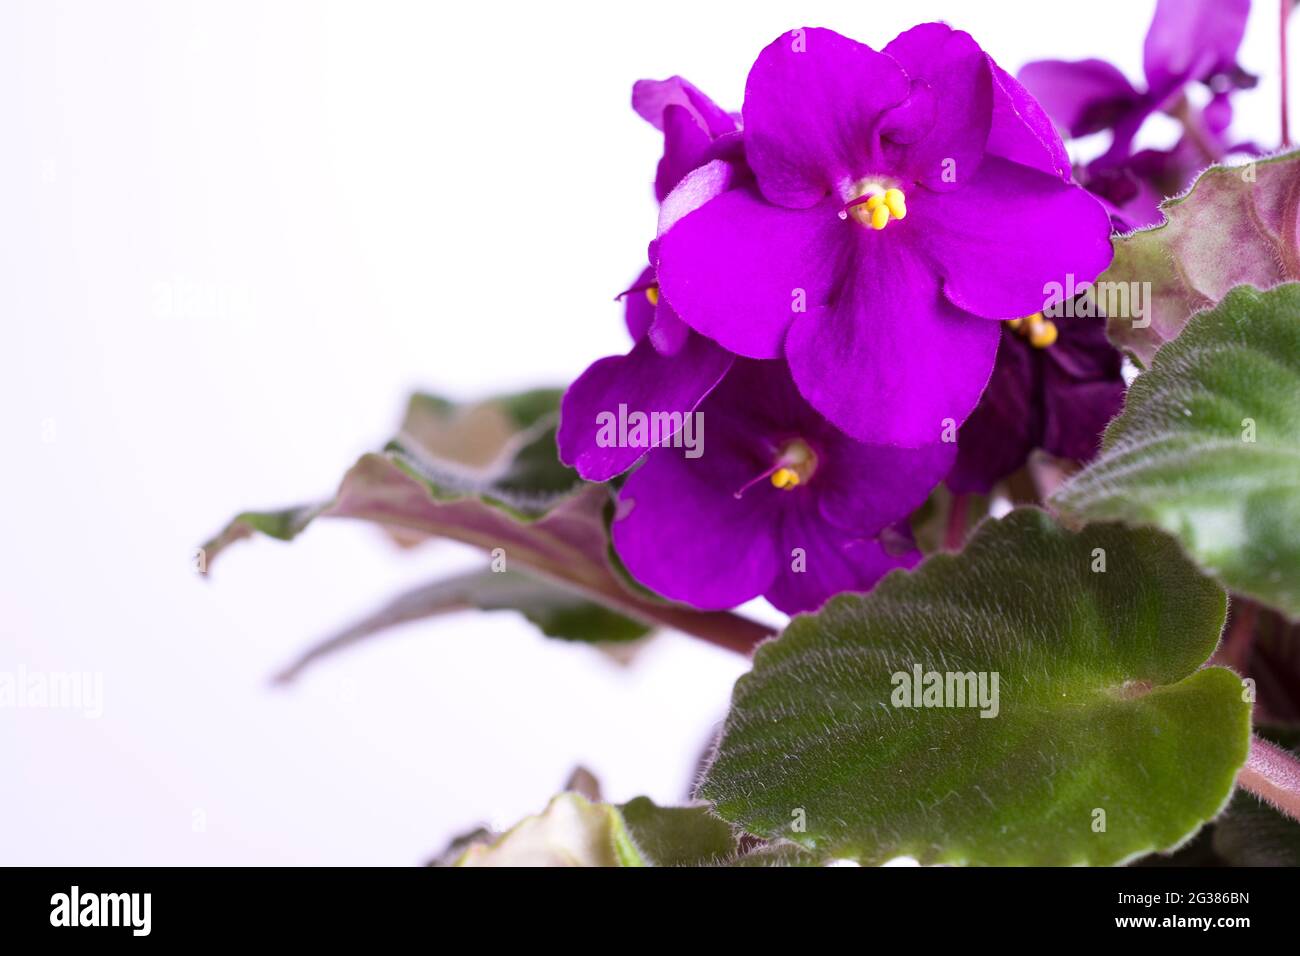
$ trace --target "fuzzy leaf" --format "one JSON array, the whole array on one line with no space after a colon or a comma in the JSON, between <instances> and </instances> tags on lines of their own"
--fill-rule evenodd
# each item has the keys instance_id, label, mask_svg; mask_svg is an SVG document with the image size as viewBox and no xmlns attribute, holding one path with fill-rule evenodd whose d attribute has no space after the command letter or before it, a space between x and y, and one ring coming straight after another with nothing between
<instances>
[{"instance_id":1,"label":"fuzzy leaf","mask_svg":"<svg viewBox=\"0 0 1300 956\"><path fill-rule=\"evenodd\" d=\"M1231 291L1217 308L1194 317L1180 337L1159 350L1149 371L1138 377L1129 391L1124 412L1108 426L1099 458L1065 485L1053 501L1065 516L1083 520L1115 519L1160 527L1177 536L1194 559L1227 587L1279 608L1292 617L1300 616L1300 285L1291 283L1263 293L1244 286Z\"/></svg>"},{"instance_id":2,"label":"fuzzy leaf","mask_svg":"<svg viewBox=\"0 0 1300 956\"><path fill-rule=\"evenodd\" d=\"M1183 557L1176 543L1159 532L1096 524L1073 534L1036 509L1021 509L998 521L984 521L961 554L932 556L911 573L894 571L866 595L840 595L817 614L797 616L779 639L760 646L751 672L738 680L717 753L700 790L723 818L760 837L795 842L823 856L875 864L906 854L926 863L1014 865L1114 864L1178 844L1222 808L1248 752L1250 716L1238 678L1225 668L1200 668L1215 647L1225 614L1225 595ZM985 707L964 706L954 693L943 706L899 706L916 670L945 674L985 674Z\"/></svg>"},{"instance_id":3,"label":"fuzzy leaf","mask_svg":"<svg viewBox=\"0 0 1300 956\"><path fill-rule=\"evenodd\" d=\"M1144 301L1145 315L1137 319L1112 306L1107 326L1111 342L1148 364L1161 344L1174 339L1194 313L1217 304L1232 287L1245 283L1264 290L1283 282L1300 280L1300 237L1297 214L1300 209L1300 150L1238 166L1214 166L1202 173L1186 194L1161 204L1167 222L1115 239L1115 260L1100 280L1105 283L1150 283L1150 295Z\"/></svg>"},{"instance_id":4,"label":"fuzzy leaf","mask_svg":"<svg viewBox=\"0 0 1300 956\"><path fill-rule=\"evenodd\" d=\"M403 593L357 623L329 637L307 650L275 678L283 684L296 679L306 667L332 654L402 624L471 609L486 611L510 610L519 612L545 635L559 639L586 642L627 642L646 636L651 628L579 597L572 591L518 572L482 570L434 582Z\"/></svg>"},{"instance_id":5,"label":"fuzzy leaf","mask_svg":"<svg viewBox=\"0 0 1300 956\"><path fill-rule=\"evenodd\" d=\"M353 518L375 523L405 543L443 536L500 554L509 570L525 569L536 578L561 587L643 625L664 625L745 653L770 632L764 627L726 612L700 612L662 600L628 584L611 563L607 519L611 496L606 486L581 482L573 472L559 464L554 442L554 413L539 408L558 393L542 391L487 403L508 424L496 432L498 437L515 426L492 455L447 424L463 420L448 404L425 396L413 400L403 432L381 453L365 454L346 474L334 498L324 503L275 511L242 513L202 548L200 558L205 572L227 545L258 532L289 541L319 517ZM469 457L491 458L487 468L467 465ZM463 461L439 456L443 454L461 454ZM486 414L480 410L462 413L471 417Z\"/></svg>"}]
</instances>

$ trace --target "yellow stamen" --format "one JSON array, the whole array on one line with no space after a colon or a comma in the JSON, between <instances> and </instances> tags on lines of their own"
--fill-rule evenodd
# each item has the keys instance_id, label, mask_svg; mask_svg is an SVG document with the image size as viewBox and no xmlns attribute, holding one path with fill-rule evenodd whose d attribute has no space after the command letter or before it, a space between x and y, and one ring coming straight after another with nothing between
<instances>
[{"instance_id":1,"label":"yellow stamen","mask_svg":"<svg viewBox=\"0 0 1300 956\"><path fill-rule=\"evenodd\" d=\"M883 194L883 200L893 218L900 220L904 219L906 215L905 195L900 189L894 188L890 188Z\"/></svg>"},{"instance_id":2,"label":"yellow stamen","mask_svg":"<svg viewBox=\"0 0 1300 956\"><path fill-rule=\"evenodd\" d=\"M781 489L792 488L800 483L800 478L797 472L790 468L781 468L772 474L771 479L771 483L776 487Z\"/></svg>"},{"instance_id":3,"label":"yellow stamen","mask_svg":"<svg viewBox=\"0 0 1300 956\"><path fill-rule=\"evenodd\" d=\"M846 210L840 211L841 218L851 217L859 223L875 230L882 230L890 221L904 219L907 213L905 193L900 189L876 180L864 180L854 187L851 194L853 204Z\"/></svg>"},{"instance_id":4,"label":"yellow stamen","mask_svg":"<svg viewBox=\"0 0 1300 956\"><path fill-rule=\"evenodd\" d=\"M657 285L651 285L644 290L647 301L653 306L657 307L659 300L659 290Z\"/></svg>"},{"instance_id":5,"label":"yellow stamen","mask_svg":"<svg viewBox=\"0 0 1300 956\"><path fill-rule=\"evenodd\" d=\"M1046 348L1055 343L1058 337L1058 330L1054 323L1044 318L1043 313L1035 313L1021 318L1006 320L1009 327L1025 338L1036 348Z\"/></svg>"},{"instance_id":6,"label":"yellow stamen","mask_svg":"<svg viewBox=\"0 0 1300 956\"><path fill-rule=\"evenodd\" d=\"M1043 320L1032 328L1029 335L1030 344L1039 349L1050 347L1057 339L1058 331L1054 323L1049 320Z\"/></svg>"}]
</instances>

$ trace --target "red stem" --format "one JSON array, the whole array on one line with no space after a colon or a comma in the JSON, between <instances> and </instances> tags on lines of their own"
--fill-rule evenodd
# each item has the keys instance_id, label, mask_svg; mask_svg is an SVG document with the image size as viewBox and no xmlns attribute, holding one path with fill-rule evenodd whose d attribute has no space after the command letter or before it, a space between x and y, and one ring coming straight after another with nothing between
<instances>
[{"instance_id":1,"label":"red stem","mask_svg":"<svg viewBox=\"0 0 1300 956\"><path fill-rule=\"evenodd\" d=\"M1281 96L1281 144L1284 148L1290 146L1289 123L1289 95L1287 41L1287 32L1289 17L1294 0L1280 0L1280 74Z\"/></svg>"},{"instance_id":2,"label":"red stem","mask_svg":"<svg viewBox=\"0 0 1300 956\"><path fill-rule=\"evenodd\" d=\"M1252 737L1248 760L1238 776L1238 785L1253 793L1293 819L1300 820L1300 762L1293 754L1259 737Z\"/></svg>"},{"instance_id":3,"label":"red stem","mask_svg":"<svg viewBox=\"0 0 1300 956\"><path fill-rule=\"evenodd\" d=\"M945 550L952 551L959 551L964 544L969 506L968 495L960 493L954 493L951 498L944 543Z\"/></svg>"}]
</instances>

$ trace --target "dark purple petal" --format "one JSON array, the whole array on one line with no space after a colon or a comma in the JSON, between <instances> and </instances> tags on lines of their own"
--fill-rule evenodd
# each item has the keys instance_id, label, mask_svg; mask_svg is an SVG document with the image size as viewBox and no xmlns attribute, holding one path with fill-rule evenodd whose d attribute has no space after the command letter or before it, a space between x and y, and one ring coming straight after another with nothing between
<instances>
[{"instance_id":1,"label":"dark purple petal","mask_svg":"<svg viewBox=\"0 0 1300 956\"><path fill-rule=\"evenodd\" d=\"M946 419L960 425L974 407L992 371L998 340L999 326L964 314L942 298L937 279L926 262L901 237L888 234L913 225L910 212L907 220L861 238L864 251L846 276L845 285L833 305L815 308L797 317L789 332L786 351L791 370L802 396L839 428L861 441L919 447L941 439Z\"/></svg>"},{"instance_id":2,"label":"dark purple petal","mask_svg":"<svg viewBox=\"0 0 1300 956\"><path fill-rule=\"evenodd\" d=\"M1040 444L1043 449L1056 456L1087 461L1096 454L1106 425L1122 409L1125 389L1122 381L1114 380L1078 381L1064 377L1058 368L1049 364L1044 367L1045 413L1043 437Z\"/></svg>"},{"instance_id":3,"label":"dark purple petal","mask_svg":"<svg viewBox=\"0 0 1300 956\"><path fill-rule=\"evenodd\" d=\"M1047 302L1048 283L1065 284L1070 275L1076 284L1093 281L1108 265L1112 256L1109 218L1097 200L1081 188L1028 168L996 157L988 157L972 179L952 193L931 193L910 204L907 224L917 230L944 280L944 293L957 307L987 318L1016 318L1041 310Z\"/></svg>"},{"instance_id":4,"label":"dark purple petal","mask_svg":"<svg viewBox=\"0 0 1300 956\"><path fill-rule=\"evenodd\" d=\"M1096 58L1078 61L1041 60L1026 64L1018 73L1018 80L1046 111L1058 127L1073 137L1079 137L1110 127L1123 115L1137 107L1142 97L1123 74L1111 64Z\"/></svg>"},{"instance_id":5,"label":"dark purple petal","mask_svg":"<svg viewBox=\"0 0 1300 956\"><path fill-rule=\"evenodd\" d=\"M1104 320L1095 318L1055 318L1059 333L1057 342L1043 353L1043 433L1040 446L1053 455L1087 461L1096 453L1104 427L1121 409L1125 392L1120 354L1106 338Z\"/></svg>"},{"instance_id":6,"label":"dark purple petal","mask_svg":"<svg viewBox=\"0 0 1300 956\"><path fill-rule=\"evenodd\" d=\"M777 609L789 614L814 611L836 593L868 591L883 575L896 568L912 568L921 558L920 552L912 550L897 555L888 552L878 540L847 538L808 513L792 511L785 515L780 534L780 559L773 582L764 594ZM797 547L803 554L802 563L796 563L791 554Z\"/></svg>"},{"instance_id":7,"label":"dark purple petal","mask_svg":"<svg viewBox=\"0 0 1300 956\"><path fill-rule=\"evenodd\" d=\"M658 276L664 293L687 324L737 354L755 358L779 358L787 328L801 306L811 312L829 296L837 264L846 256L845 223L837 218L839 202L833 198L810 210L788 210L765 202L751 187L728 191L677 222L658 242Z\"/></svg>"},{"instance_id":8,"label":"dark purple petal","mask_svg":"<svg viewBox=\"0 0 1300 956\"><path fill-rule=\"evenodd\" d=\"M845 180L855 180L869 173L885 172L876 130L883 112L904 102L911 90L907 75L893 58L829 30L812 28L781 35L761 52L748 76L743 113L747 157L764 196L774 203L792 208L813 207Z\"/></svg>"},{"instance_id":9,"label":"dark purple petal","mask_svg":"<svg viewBox=\"0 0 1300 956\"><path fill-rule=\"evenodd\" d=\"M955 188L962 177L972 175L980 163L989 135L992 114L993 88L990 61L970 35L940 23L926 23L900 34L882 51L898 60L913 83L912 94L931 101L932 118L923 137L906 136L905 146L891 142L887 132L883 149L889 174L939 190ZM957 178L945 173L955 169Z\"/></svg>"},{"instance_id":10,"label":"dark purple petal","mask_svg":"<svg viewBox=\"0 0 1300 956\"><path fill-rule=\"evenodd\" d=\"M648 338L639 341L628 355L607 357L594 363L570 386L563 398L557 438L561 460L577 470L588 481L605 481L625 471L647 452L646 447L601 447L597 440L599 429L597 416L605 412L617 413L621 404L630 411L690 413L720 381L733 361L732 356L704 338L691 335L680 351L672 357L660 356Z\"/></svg>"},{"instance_id":11,"label":"dark purple petal","mask_svg":"<svg viewBox=\"0 0 1300 956\"><path fill-rule=\"evenodd\" d=\"M823 437L826 465L817 472L820 517L831 525L859 537L873 536L923 504L932 490L951 469L957 449L955 442L937 442L915 449L857 442L837 432Z\"/></svg>"},{"instance_id":12,"label":"dark purple petal","mask_svg":"<svg viewBox=\"0 0 1300 956\"><path fill-rule=\"evenodd\" d=\"M1055 344L1042 352L1047 363L1056 367L1063 376L1080 380L1107 379L1121 381L1122 358L1118 350L1110 344L1105 332L1105 319L1099 317L1063 316L1052 318L1058 330L1058 338Z\"/></svg>"},{"instance_id":13,"label":"dark purple petal","mask_svg":"<svg viewBox=\"0 0 1300 956\"><path fill-rule=\"evenodd\" d=\"M1042 428L1042 411L1038 401L1038 384L1040 373L1034 349L1016 333L1006 329L1002 335L994 372L977 407L959 431L957 460L945 482L953 492L987 494L1000 481L1024 465L1031 451L1039 444Z\"/></svg>"}]
</instances>

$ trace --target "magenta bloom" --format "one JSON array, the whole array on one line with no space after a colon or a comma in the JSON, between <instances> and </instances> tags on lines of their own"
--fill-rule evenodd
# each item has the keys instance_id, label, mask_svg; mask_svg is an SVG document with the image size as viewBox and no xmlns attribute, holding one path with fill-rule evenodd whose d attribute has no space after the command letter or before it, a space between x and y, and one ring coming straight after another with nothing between
<instances>
[{"instance_id":1,"label":"magenta bloom","mask_svg":"<svg viewBox=\"0 0 1300 956\"><path fill-rule=\"evenodd\" d=\"M1105 425L1121 410L1125 388L1121 373L1121 356L1105 337L1105 319L1076 317L1045 320L1037 314L1020 321L1005 323L994 373L979 404L959 432L957 460L946 482L953 491L987 494L995 484L1022 467L1034 449L1041 448L1054 456L1085 461L1097 452Z\"/></svg>"},{"instance_id":2,"label":"magenta bloom","mask_svg":"<svg viewBox=\"0 0 1300 956\"><path fill-rule=\"evenodd\" d=\"M867 590L891 568L912 566L920 559L905 532L893 528L919 506L952 465L955 444L936 443L917 449L859 443L840 432L801 399L783 362L738 360L724 380L700 406L704 429L701 455L692 459L683 449L663 447L651 451L623 485L611 536L618 554L636 580L669 598L707 609L729 608L762 594L788 614L815 608L837 592Z\"/></svg>"},{"instance_id":3,"label":"magenta bloom","mask_svg":"<svg viewBox=\"0 0 1300 956\"><path fill-rule=\"evenodd\" d=\"M662 293L688 325L741 357L787 359L799 392L836 426L864 441L917 447L938 440L946 426L963 421L975 406L993 368L1000 320L1042 310L1048 282L1092 281L1110 261L1109 222L1097 201L1069 181L1062 147L1036 103L966 35L938 23L906 31L881 53L823 28L794 31L764 49L748 76L743 114L745 153L757 182L728 190L679 220L659 241L657 271Z\"/></svg>"},{"instance_id":4,"label":"magenta bloom","mask_svg":"<svg viewBox=\"0 0 1300 956\"><path fill-rule=\"evenodd\" d=\"M587 368L570 386L562 400L557 439L560 459L589 481L606 481L631 468L649 449L674 436L678 428L645 434L644 440L609 442L599 423L607 415L636 414L657 420L681 422L724 377L736 357L686 326L660 291L652 269L647 268L624 294L626 327L636 344L627 355L602 358ZM660 231L668 229L681 216L729 188L742 172L726 161L716 160L688 174L660 208Z\"/></svg>"},{"instance_id":5,"label":"magenta bloom","mask_svg":"<svg viewBox=\"0 0 1300 956\"><path fill-rule=\"evenodd\" d=\"M561 460L589 481L606 481L629 469L654 443L603 442L599 420L618 411L665 420L690 414L731 366L734 356L688 328L662 295L652 267L646 269L623 295L626 325L635 345L627 355L606 357L592 364L570 387L563 398L557 441ZM738 176L745 175L736 120L683 78L675 77L662 81L641 80L634 85L632 103L638 114L664 133L664 146L656 177L656 194L662 202L659 231L667 229L676 219L729 188ZM670 438L674 430L654 437Z\"/></svg>"},{"instance_id":6,"label":"magenta bloom","mask_svg":"<svg viewBox=\"0 0 1300 956\"><path fill-rule=\"evenodd\" d=\"M1018 75L1063 131L1076 138L1111 129L1113 138L1105 153L1079 172L1080 181L1107 203L1119 228L1134 229L1160 221L1158 201L1183 190L1195 173L1231 152L1259 152L1251 143L1231 145L1226 138L1232 115L1230 93L1253 86L1256 79L1239 66L1236 59L1250 8L1250 0L1159 0L1143 46L1146 89L1139 90L1113 65L1101 59L1032 61ZM1186 132L1172 149L1132 151L1134 138L1149 117L1163 110L1183 121ZM1185 88L1196 81L1207 85L1212 97L1203 111L1195 108L1184 97Z\"/></svg>"},{"instance_id":7,"label":"magenta bloom","mask_svg":"<svg viewBox=\"0 0 1300 956\"><path fill-rule=\"evenodd\" d=\"M737 119L725 111L685 79L675 76L663 81L642 80L633 85L632 107L646 121L663 132L664 146L655 181L656 198L662 202L676 185L691 171L717 158L737 159L742 147Z\"/></svg>"}]
</instances>

